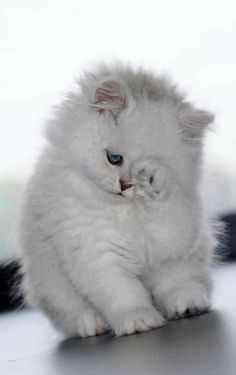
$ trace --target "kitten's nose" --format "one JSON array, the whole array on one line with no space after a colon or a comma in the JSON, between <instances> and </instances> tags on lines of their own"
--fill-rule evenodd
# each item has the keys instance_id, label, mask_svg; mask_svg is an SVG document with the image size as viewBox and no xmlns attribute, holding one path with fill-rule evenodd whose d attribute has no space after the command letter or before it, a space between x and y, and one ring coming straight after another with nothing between
<instances>
[{"instance_id":1,"label":"kitten's nose","mask_svg":"<svg viewBox=\"0 0 236 375\"><path fill-rule=\"evenodd\" d=\"M132 185L132 184L126 182L125 180L121 179L120 180L121 191L123 191L133 186Z\"/></svg>"}]
</instances>

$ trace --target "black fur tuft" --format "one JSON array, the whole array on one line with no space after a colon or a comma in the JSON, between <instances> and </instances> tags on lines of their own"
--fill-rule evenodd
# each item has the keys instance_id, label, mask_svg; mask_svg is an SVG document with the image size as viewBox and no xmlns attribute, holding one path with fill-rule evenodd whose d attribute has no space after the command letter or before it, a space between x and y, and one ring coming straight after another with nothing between
<instances>
[{"instance_id":1,"label":"black fur tuft","mask_svg":"<svg viewBox=\"0 0 236 375\"><path fill-rule=\"evenodd\" d=\"M0 264L0 311L5 311L13 309L21 309L24 305L24 301L20 285L21 285L22 277L20 262L16 260L13 260Z\"/></svg>"}]
</instances>

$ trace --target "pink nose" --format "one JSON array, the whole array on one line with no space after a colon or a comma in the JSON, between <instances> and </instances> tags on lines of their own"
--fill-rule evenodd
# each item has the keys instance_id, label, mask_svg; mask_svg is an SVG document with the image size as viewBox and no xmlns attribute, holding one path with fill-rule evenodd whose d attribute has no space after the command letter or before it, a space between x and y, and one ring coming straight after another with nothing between
<instances>
[{"instance_id":1,"label":"pink nose","mask_svg":"<svg viewBox=\"0 0 236 375\"><path fill-rule=\"evenodd\" d=\"M133 186L132 185L132 184L127 183L125 180L120 179L121 192L122 191L123 191Z\"/></svg>"}]
</instances>

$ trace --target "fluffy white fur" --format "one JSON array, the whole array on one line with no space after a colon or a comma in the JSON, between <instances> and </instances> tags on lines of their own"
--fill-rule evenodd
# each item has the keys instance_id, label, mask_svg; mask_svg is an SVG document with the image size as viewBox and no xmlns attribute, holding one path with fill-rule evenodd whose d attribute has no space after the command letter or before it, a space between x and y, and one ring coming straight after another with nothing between
<instances>
[{"instance_id":1,"label":"fluffy white fur","mask_svg":"<svg viewBox=\"0 0 236 375\"><path fill-rule=\"evenodd\" d=\"M20 242L23 254L24 288L29 303L45 312L55 326L68 335L93 336L111 329L117 336L147 330L164 325L165 319L173 319L203 312L209 309L211 290L210 269L216 240L202 205L199 192L201 168L202 139L208 124L213 121L213 116L207 112L198 110L188 103L167 80L141 70L137 71L121 66L103 66L91 74L86 74L78 85L78 92L68 94L64 102L48 125L46 131L48 146L42 154L26 190L20 230ZM123 156L123 165L111 165L106 158L106 150ZM121 192L120 179L133 186Z\"/></svg>"}]
</instances>

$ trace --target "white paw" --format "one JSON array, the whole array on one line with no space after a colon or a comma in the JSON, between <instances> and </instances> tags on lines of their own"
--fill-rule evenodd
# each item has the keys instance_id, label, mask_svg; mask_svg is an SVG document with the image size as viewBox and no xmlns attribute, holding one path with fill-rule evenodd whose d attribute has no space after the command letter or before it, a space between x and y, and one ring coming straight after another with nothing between
<instances>
[{"instance_id":1,"label":"white paw","mask_svg":"<svg viewBox=\"0 0 236 375\"><path fill-rule=\"evenodd\" d=\"M210 304L208 296L203 291L197 291L193 293L189 293L185 292L178 292L167 299L163 312L167 319L178 319L192 316L199 315L206 312L210 310Z\"/></svg>"},{"instance_id":2,"label":"white paw","mask_svg":"<svg viewBox=\"0 0 236 375\"><path fill-rule=\"evenodd\" d=\"M132 334L136 332L142 332L150 330L159 327L163 326L165 324L165 320L159 312L153 308L148 308L146 309L137 309L129 311L124 312L116 315L115 320L114 318L112 326L114 333L118 336L127 335Z\"/></svg>"},{"instance_id":3,"label":"white paw","mask_svg":"<svg viewBox=\"0 0 236 375\"><path fill-rule=\"evenodd\" d=\"M87 310L80 315L77 321L77 328L79 336L83 338L93 336L100 335L104 334L107 330L107 325L103 318L97 314L97 313L92 310Z\"/></svg>"}]
</instances>

